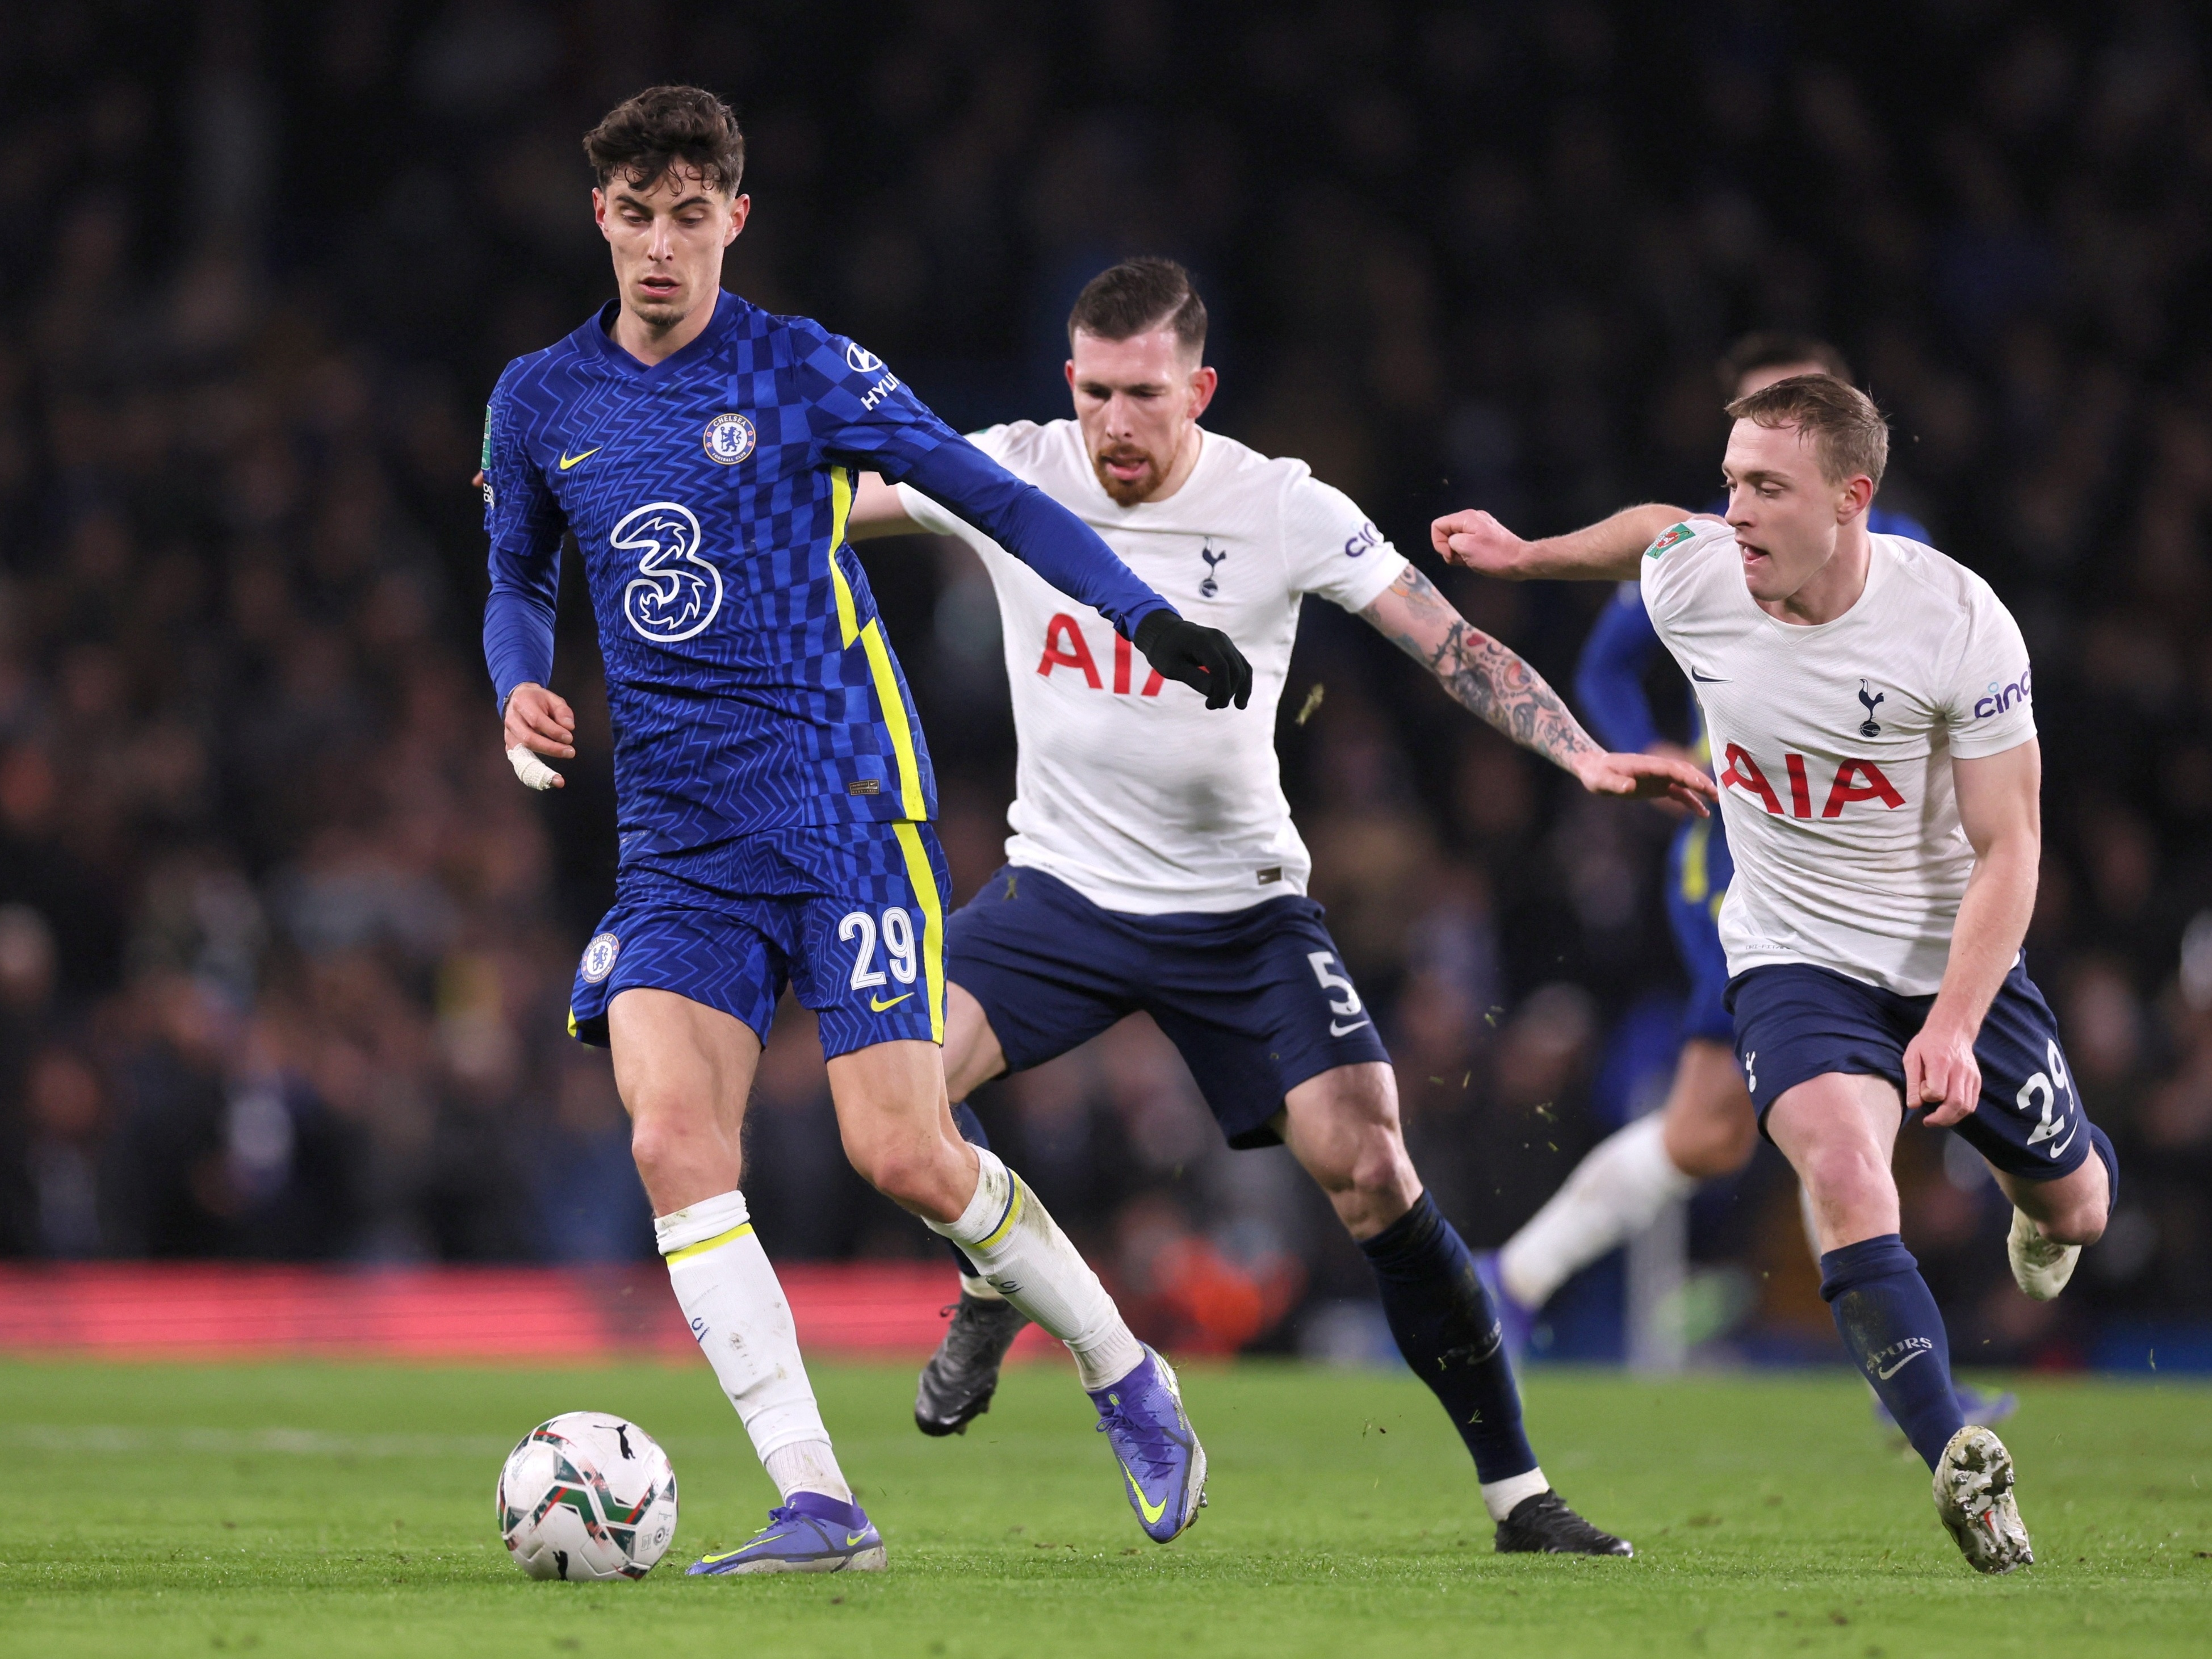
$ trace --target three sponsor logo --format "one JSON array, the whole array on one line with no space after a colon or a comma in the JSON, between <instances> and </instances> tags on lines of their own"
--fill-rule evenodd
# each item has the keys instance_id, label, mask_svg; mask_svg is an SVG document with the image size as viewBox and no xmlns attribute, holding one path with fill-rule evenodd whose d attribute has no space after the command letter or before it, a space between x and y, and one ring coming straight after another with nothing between
<instances>
[{"instance_id":1,"label":"three sponsor logo","mask_svg":"<svg viewBox=\"0 0 2212 1659\"><path fill-rule=\"evenodd\" d=\"M680 503L659 501L633 509L616 525L608 539L612 550L639 554L637 573L623 591L623 613L640 636L654 643L672 644L692 638L713 623L723 600L723 579L711 562L699 556L702 533L696 515Z\"/></svg>"}]
</instances>

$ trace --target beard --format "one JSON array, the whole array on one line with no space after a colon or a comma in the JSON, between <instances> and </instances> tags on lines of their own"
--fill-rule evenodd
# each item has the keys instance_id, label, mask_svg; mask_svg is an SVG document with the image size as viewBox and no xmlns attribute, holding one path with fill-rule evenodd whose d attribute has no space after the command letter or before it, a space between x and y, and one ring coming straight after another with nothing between
<instances>
[{"instance_id":1,"label":"beard","mask_svg":"<svg viewBox=\"0 0 2212 1659\"><path fill-rule=\"evenodd\" d=\"M1128 507L1140 504L1159 485L1164 471L1149 452L1127 445L1095 453L1092 457L1093 470L1106 494L1119 505ZM1109 470L1109 463L1142 463L1143 468L1133 480L1123 481Z\"/></svg>"}]
</instances>

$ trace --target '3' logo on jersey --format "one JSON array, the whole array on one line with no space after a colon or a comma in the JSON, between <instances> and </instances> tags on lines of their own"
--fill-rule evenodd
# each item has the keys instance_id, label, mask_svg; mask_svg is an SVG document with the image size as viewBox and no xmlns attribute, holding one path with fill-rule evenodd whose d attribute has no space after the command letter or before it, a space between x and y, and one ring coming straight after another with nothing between
<instances>
[{"instance_id":1,"label":"'3' logo on jersey","mask_svg":"<svg viewBox=\"0 0 2212 1659\"><path fill-rule=\"evenodd\" d=\"M640 636L655 643L672 644L690 639L705 629L717 615L723 598L722 580L712 563L698 556L702 534L696 516L681 504L662 501L640 507L624 516L609 535L611 549L639 554L638 574L624 588L624 613Z\"/></svg>"}]
</instances>

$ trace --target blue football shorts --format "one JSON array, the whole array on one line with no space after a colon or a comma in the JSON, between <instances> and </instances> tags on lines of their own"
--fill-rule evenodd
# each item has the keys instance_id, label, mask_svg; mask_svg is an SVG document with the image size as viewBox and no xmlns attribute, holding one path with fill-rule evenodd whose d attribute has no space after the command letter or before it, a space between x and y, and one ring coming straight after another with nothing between
<instances>
[{"instance_id":1,"label":"blue football shorts","mask_svg":"<svg viewBox=\"0 0 2212 1659\"><path fill-rule=\"evenodd\" d=\"M787 982L817 1016L826 1059L884 1042L906 1039L943 1042L945 896L951 889L943 853L928 823L889 822L769 831L678 854L642 855L625 862L617 877L616 905L602 918L582 956L571 994L570 1033L588 1044L607 1044L607 1006L623 989L663 989L732 1015L766 1042L776 1004Z\"/></svg>"},{"instance_id":2,"label":"blue football shorts","mask_svg":"<svg viewBox=\"0 0 2212 1659\"><path fill-rule=\"evenodd\" d=\"M1691 983L1680 1031L1681 1039L1733 1043L1735 1025L1724 1000L1729 975L1718 932L1718 915L1735 870L1717 805L1710 818L1692 817L1678 830L1670 846L1668 875L1668 917L1679 956Z\"/></svg>"},{"instance_id":3,"label":"blue football shorts","mask_svg":"<svg viewBox=\"0 0 2212 1659\"><path fill-rule=\"evenodd\" d=\"M1146 1012L1180 1051L1231 1146L1243 1149L1279 1143L1270 1123L1295 1085L1337 1066L1389 1058L1322 922L1322 907L1304 896L1283 896L1236 912L1138 915L1106 910L1042 870L1006 866L950 920L947 972L981 1005L1012 1071L1024 1071L1073 1048L1133 1012Z\"/></svg>"},{"instance_id":4,"label":"blue football shorts","mask_svg":"<svg viewBox=\"0 0 2212 1659\"><path fill-rule=\"evenodd\" d=\"M1768 1111L1783 1092L1814 1077L1832 1073L1885 1077L1902 1091L1904 1049L1923 1024L1934 996L1905 996L1814 965L1792 963L1753 967L1731 981L1727 993L1735 1023L1735 1047L1765 1134ZM2010 970L1982 1025L1974 1052L1982 1073L1982 1094L1975 1109L1951 1128L1996 1168L2026 1180L2051 1180L2072 1173L2090 1153L2088 1121L2059 1041L2055 1018L2021 960Z\"/></svg>"}]
</instances>

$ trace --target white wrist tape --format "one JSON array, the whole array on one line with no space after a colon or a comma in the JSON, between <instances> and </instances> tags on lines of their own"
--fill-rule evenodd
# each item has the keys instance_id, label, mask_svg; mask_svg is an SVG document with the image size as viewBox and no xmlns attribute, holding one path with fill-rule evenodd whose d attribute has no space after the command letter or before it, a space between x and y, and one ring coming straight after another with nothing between
<instances>
[{"instance_id":1,"label":"white wrist tape","mask_svg":"<svg viewBox=\"0 0 2212 1659\"><path fill-rule=\"evenodd\" d=\"M554 787L560 781L560 775L525 744L518 744L507 748L506 754L520 781L531 789L541 791Z\"/></svg>"}]
</instances>

